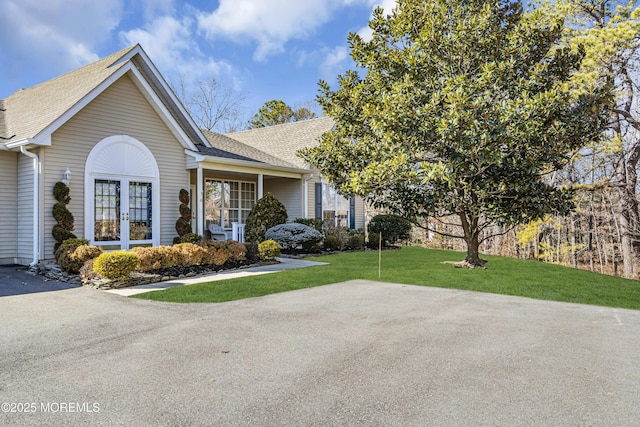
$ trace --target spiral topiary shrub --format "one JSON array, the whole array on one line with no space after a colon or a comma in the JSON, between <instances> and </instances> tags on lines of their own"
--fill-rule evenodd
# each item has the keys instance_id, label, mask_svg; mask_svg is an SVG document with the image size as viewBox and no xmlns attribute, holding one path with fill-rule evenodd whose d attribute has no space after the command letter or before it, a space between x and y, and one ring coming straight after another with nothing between
<instances>
[{"instance_id":1,"label":"spiral topiary shrub","mask_svg":"<svg viewBox=\"0 0 640 427\"><path fill-rule=\"evenodd\" d=\"M179 200L181 203L179 207L180 216L176 222L175 227L179 237L175 243L183 243L185 242L179 241L182 236L192 233L191 218L191 210L189 206L190 197L187 189L181 189L179 193Z\"/></svg>"},{"instance_id":2,"label":"spiral topiary shrub","mask_svg":"<svg viewBox=\"0 0 640 427\"><path fill-rule=\"evenodd\" d=\"M283 250L294 251L300 246L305 250L310 250L319 244L323 239L323 235L312 227L298 223L287 223L277 225L268 229L265 234L265 239L275 241L281 246Z\"/></svg>"},{"instance_id":3,"label":"spiral topiary shrub","mask_svg":"<svg viewBox=\"0 0 640 427\"><path fill-rule=\"evenodd\" d=\"M287 217L286 207L276 198L269 192L259 200L249 213L245 226L245 241L259 243L265 240L265 232L270 228L277 225L286 223Z\"/></svg>"},{"instance_id":4,"label":"spiral topiary shrub","mask_svg":"<svg viewBox=\"0 0 640 427\"><path fill-rule=\"evenodd\" d=\"M265 240L258 245L258 250L260 259L265 260L272 260L281 255L281 247L276 241L272 240Z\"/></svg>"},{"instance_id":5,"label":"spiral topiary shrub","mask_svg":"<svg viewBox=\"0 0 640 427\"><path fill-rule=\"evenodd\" d=\"M93 270L101 276L105 278L120 280L126 278L137 268L138 258L135 252L120 250L119 251L107 252L103 253L94 260L93 266Z\"/></svg>"},{"instance_id":6,"label":"spiral topiary shrub","mask_svg":"<svg viewBox=\"0 0 640 427\"><path fill-rule=\"evenodd\" d=\"M65 240L76 238L76 235L72 232L74 228L74 216L68 209L66 206L71 200L69 186L60 181L54 185L53 192L54 197L57 201L52 208L52 214L57 223L52 230L52 235L57 243L54 246L54 254Z\"/></svg>"}]
</instances>

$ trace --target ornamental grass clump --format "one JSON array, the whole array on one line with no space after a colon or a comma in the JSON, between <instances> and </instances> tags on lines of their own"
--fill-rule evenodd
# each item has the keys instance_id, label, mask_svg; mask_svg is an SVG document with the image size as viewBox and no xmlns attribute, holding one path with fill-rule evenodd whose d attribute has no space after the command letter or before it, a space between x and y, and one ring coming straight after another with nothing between
<instances>
[{"instance_id":1,"label":"ornamental grass clump","mask_svg":"<svg viewBox=\"0 0 640 427\"><path fill-rule=\"evenodd\" d=\"M281 246L283 250L294 251L300 246L305 250L309 250L317 246L323 239L323 235L312 227L303 224L295 223L288 223L274 226L267 230L265 234L265 239L275 241Z\"/></svg>"},{"instance_id":2,"label":"ornamental grass clump","mask_svg":"<svg viewBox=\"0 0 640 427\"><path fill-rule=\"evenodd\" d=\"M95 259L93 266L94 271L104 278L110 279L121 280L126 278L137 268L138 258L136 253L130 251L118 250L120 251L107 252L103 253Z\"/></svg>"}]
</instances>

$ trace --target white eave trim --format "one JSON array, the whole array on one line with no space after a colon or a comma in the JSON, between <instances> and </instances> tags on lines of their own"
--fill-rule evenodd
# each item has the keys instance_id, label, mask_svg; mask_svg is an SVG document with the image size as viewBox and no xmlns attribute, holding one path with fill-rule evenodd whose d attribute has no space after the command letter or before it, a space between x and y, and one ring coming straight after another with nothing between
<instances>
[{"instance_id":1,"label":"white eave trim","mask_svg":"<svg viewBox=\"0 0 640 427\"><path fill-rule=\"evenodd\" d=\"M267 163L263 163L250 161L211 156L207 156L202 154L185 150L186 154L194 158L195 161L199 163L203 163L207 162L233 166L240 166L247 167L258 170L269 170L292 173L303 175L307 175L311 172L305 169L272 165ZM256 173L260 173L257 170Z\"/></svg>"},{"instance_id":2,"label":"white eave trim","mask_svg":"<svg viewBox=\"0 0 640 427\"><path fill-rule=\"evenodd\" d=\"M33 138L25 138L27 139L23 139L15 141L4 143L3 146L7 148L6 149L10 150L14 149L18 149L22 146L33 145L31 144L42 145L48 145L46 144L37 144L34 140ZM50 146L50 139L48 140L49 144Z\"/></svg>"}]
</instances>

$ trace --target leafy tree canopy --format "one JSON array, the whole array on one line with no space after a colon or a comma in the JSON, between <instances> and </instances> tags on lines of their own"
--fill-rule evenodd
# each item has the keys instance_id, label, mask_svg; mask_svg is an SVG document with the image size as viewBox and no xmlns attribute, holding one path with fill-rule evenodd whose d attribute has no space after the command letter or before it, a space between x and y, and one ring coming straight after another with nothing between
<instances>
[{"instance_id":1,"label":"leafy tree canopy","mask_svg":"<svg viewBox=\"0 0 640 427\"><path fill-rule=\"evenodd\" d=\"M302 107L294 110L283 101L281 100L270 100L263 105L253 117L250 123L250 128L257 128L315 118L316 114L308 108Z\"/></svg>"},{"instance_id":2,"label":"leafy tree canopy","mask_svg":"<svg viewBox=\"0 0 640 427\"><path fill-rule=\"evenodd\" d=\"M573 207L571 190L553 187L547 174L562 167L570 156L590 141L597 139L606 127L610 89L607 85L593 85L586 91L574 91L569 88L569 78L577 71L584 56L583 52L560 47L563 23L539 10L523 11L521 2L498 0L399 0L392 14L386 15L378 7L369 25L373 31L371 41L350 33L351 56L362 73L352 70L338 77L339 89L333 90L321 80L318 100L325 113L335 119L335 129L323 135L319 146L301 151L302 156L318 168L345 195L361 195L374 204L422 224L419 218L456 216L461 229L459 235L467 244L467 263L482 266L478 251L485 231L490 225L528 222L551 212L565 213Z\"/></svg>"}]
</instances>

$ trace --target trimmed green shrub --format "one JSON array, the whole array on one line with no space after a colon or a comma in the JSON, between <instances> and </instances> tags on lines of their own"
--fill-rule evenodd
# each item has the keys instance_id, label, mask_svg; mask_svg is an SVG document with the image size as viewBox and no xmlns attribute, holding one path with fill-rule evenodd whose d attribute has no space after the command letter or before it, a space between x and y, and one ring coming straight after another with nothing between
<instances>
[{"instance_id":1,"label":"trimmed green shrub","mask_svg":"<svg viewBox=\"0 0 640 427\"><path fill-rule=\"evenodd\" d=\"M112 279L125 279L137 268L138 258L135 252L120 250L119 251L107 252L103 253L94 260L93 268L96 273L105 278Z\"/></svg>"},{"instance_id":2,"label":"trimmed green shrub","mask_svg":"<svg viewBox=\"0 0 640 427\"><path fill-rule=\"evenodd\" d=\"M264 260L272 260L281 255L281 247L276 241L272 240L265 240L258 245L258 249L260 258Z\"/></svg>"},{"instance_id":3,"label":"trimmed green shrub","mask_svg":"<svg viewBox=\"0 0 640 427\"><path fill-rule=\"evenodd\" d=\"M349 238L347 244L347 245L350 249L359 250L364 249L365 239L364 235L355 234L351 234Z\"/></svg>"},{"instance_id":4,"label":"trimmed green shrub","mask_svg":"<svg viewBox=\"0 0 640 427\"><path fill-rule=\"evenodd\" d=\"M370 235L382 233L382 237L383 245L388 246L392 245L401 240L405 240L409 238L412 227L411 223L407 219L394 215L375 215L368 224L368 231Z\"/></svg>"},{"instance_id":5,"label":"trimmed green shrub","mask_svg":"<svg viewBox=\"0 0 640 427\"><path fill-rule=\"evenodd\" d=\"M368 248L377 250L379 247L380 240L379 238L379 234L377 233L369 233L367 242L367 246Z\"/></svg>"},{"instance_id":6,"label":"trimmed green shrub","mask_svg":"<svg viewBox=\"0 0 640 427\"><path fill-rule=\"evenodd\" d=\"M333 251L337 249L338 247L338 241L335 235L329 235L325 236L323 244L325 250L329 251Z\"/></svg>"},{"instance_id":7,"label":"trimmed green shrub","mask_svg":"<svg viewBox=\"0 0 640 427\"><path fill-rule=\"evenodd\" d=\"M269 192L260 199L249 213L245 226L245 241L259 243L265 240L265 232L272 227L277 225L286 223L287 219L286 207Z\"/></svg>"}]
</instances>

